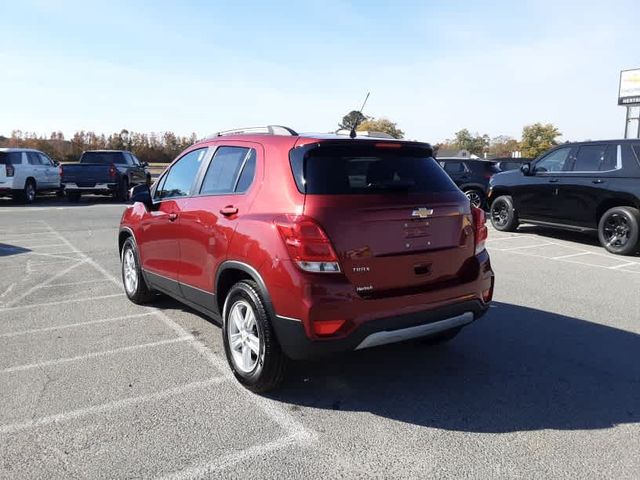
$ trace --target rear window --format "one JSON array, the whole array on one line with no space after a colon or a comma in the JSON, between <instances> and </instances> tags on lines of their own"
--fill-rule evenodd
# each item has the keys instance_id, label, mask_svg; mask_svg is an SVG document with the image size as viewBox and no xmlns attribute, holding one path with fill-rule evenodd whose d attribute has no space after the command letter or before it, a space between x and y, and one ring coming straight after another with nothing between
<instances>
[{"instance_id":1,"label":"rear window","mask_svg":"<svg viewBox=\"0 0 640 480\"><path fill-rule=\"evenodd\" d=\"M424 193L455 191L456 186L431 156L431 152L427 149L410 147L392 148L383 148L372 146L321 146L310 149L294 149L291 153L291 166L299 191L308 194L375 194L391 192Z\"/></svg>"},{"instance_id":2,"label":"rear window","mask_svg":"<svg viewBox=\"0 0 640 480\"><path fill-rule=\"evenodd\" d=\"M0 164L8 165L6 164L12 165L21 164L21 158L22 152L0 152Z\"/></svg>"},{"instance_id":3,"label":"rear window","mask_svg":"<svg viewBox=\"0 0 640 480\"><path fill-rule=\"evenodd\" d=\"M86 152L81 155L80 163L107 164L124 164L125 162L122 152Z\"/></svg>"}]
</instances>

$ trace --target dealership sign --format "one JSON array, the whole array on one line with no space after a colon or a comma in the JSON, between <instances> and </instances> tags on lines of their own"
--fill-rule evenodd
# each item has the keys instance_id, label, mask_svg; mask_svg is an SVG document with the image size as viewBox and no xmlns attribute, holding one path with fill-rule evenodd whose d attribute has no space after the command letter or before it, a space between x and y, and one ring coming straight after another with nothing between
<instances>
[{"instance_id":1,"label":"dealership sign","mask_svg":"<svg viewBox=\"0 0 640 480\"><path fill-rule=\"evenodd\" d=\"M622 71L621 70L618 100L618 105L640 105L640 69L634 69Z\"/></svg>"}]
</instances>

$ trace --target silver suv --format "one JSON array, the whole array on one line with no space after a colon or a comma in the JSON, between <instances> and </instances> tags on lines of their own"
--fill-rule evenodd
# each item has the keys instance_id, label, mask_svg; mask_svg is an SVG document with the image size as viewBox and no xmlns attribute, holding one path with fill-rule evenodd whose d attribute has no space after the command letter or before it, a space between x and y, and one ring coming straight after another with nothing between
<instances>
[{"instance_id":1,"label":"silver suv","mask_svg":"<svg viewBox=\"0 0 640 480\"><path fill-rule=\"evenodd\" d=\"M15 199L27 203L31 203L35 200L37 192L52 191L61 192L61 178L59 166L44 153L37 150L17 148L0 148L0 196L11 196Z\"/></svg>"}]
</instances>

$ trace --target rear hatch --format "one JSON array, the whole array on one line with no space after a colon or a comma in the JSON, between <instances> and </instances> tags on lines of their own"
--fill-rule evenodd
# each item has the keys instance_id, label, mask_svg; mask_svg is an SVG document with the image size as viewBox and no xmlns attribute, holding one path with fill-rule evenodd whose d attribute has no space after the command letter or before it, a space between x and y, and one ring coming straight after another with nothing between
<instances>
[{"instance_id":1,"label":"rear hatch","mask_svg":"<svg viewBox=\"0 0 640 480\"><path fill-rule=\"evenodd\" d=\"M12 166L16 165L21 163L21 157L22 153L13 151L0 151L0 186L6 182L8 177L7 174L7 169L12 169Z\"/></svg>"},{"instance_id":2,"label":"rear hatch","mask_svg":"<svg viewBox=\"0 0 640 480\"><path fill-rule=\"evenodd\" d=\"M478 274L469 202L432 157L429 145L394 142L351 141L336 143L321 143L293 150L291 156L292 167L299 187L305 194L304 214L316 220L326 232L336 251L344 274L362 297L381 297L415 293L468 281Z\"/></svg>"}]
</instances>

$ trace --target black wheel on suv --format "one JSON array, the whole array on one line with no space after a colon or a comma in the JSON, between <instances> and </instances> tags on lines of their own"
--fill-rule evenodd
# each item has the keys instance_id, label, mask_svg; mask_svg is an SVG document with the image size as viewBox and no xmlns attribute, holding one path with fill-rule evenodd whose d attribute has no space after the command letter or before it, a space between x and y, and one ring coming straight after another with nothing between
<instances>
[{"instance_id":1,"label":"black wheel on suv","mask_svg":"<svg viewBox=\"0 0 640 480\"><path fill-rule=\"evenodd\" d=\"M599 221L598 235L600 243L605 249L611 253L623 255L628 255L637 252L640 248L640 211L632 207L615 207L606 211Z\"/></svg>"},{"instance_id":2,"label":"black wheel on suv","mask_svg":"<svg viewBox=\"0 0 640 480\"><path fill-rule=\"evenodd\" d=\"M145 304L152 300L156 293L148 287L143 276L135 243L130 236L125 242L122 249L121 258L121 268L123 284L127 297L133 302L137 304Z\"/></svg>"},{"instance_id":3,"label":"black wheel on suv","mask_svg":"<svg viewBox=\"0 0 640 480\"><path fill-rule=\"evenodd\" d=\"M512 196L504 195L495 199L491 205L490 214L491 223L496 230L508 232L514 231L518 228L519 222L517 214L513 206Z\"/></svg>"},{"instance_id":4,"label":"black wheel on suv","mask_svg":"<svg viewBox=\"0 0 640 480\"><path fill-rule=\"evenodd\" d=\"M76 191L68 191L70 192L66 192L66 194L68 201L73 203L77 203L79 202L81 197L81 193Z\"/></svg>"},{"instance_id":5,"label":"black wheel on suv","mask_svg":"<svg viewBox=\"0 0 640 480\"><path fill-rule=\"evenodd\" d=\"M472 206L478 208L482 208L484 205L484 195L482 191L475 189L469 189L464 191L465 194L470 201Z\"/></svg>"},{"instance_id":6,"label":"black wheel on suv","mask_svg":"<svg viewBox=\"0 0 640 480\"><path fill-rule=\"evenodd\" d=\"M233 286L226 298L224 308L223 341L228 362L236 378L248 389L257 393L268 391L278 386L282 381L286 364L286 359L275 336L266 308L260 296L257 284L253 281L243 280Z\"/></svg>"}]
</instances>

